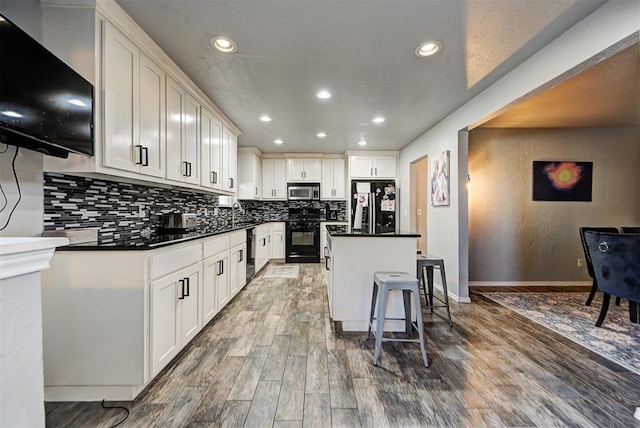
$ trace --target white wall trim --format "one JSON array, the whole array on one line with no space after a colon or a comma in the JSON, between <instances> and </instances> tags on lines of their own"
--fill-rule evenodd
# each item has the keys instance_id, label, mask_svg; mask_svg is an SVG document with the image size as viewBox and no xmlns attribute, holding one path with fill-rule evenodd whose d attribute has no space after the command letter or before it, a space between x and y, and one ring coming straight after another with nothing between
<instances>
[{"instance_id":1,"label":"white wall trim","mask_svg":"<svg viewBox=\"0 0 640 428\"><path fill-rule=\"evenodd\" d=\"M477 286L500 287L534 287L557 286L565 286L569 287L574 286L576 287L581 286L592 286L592 281L469 281L469 287Z\"/></svg>"}]
</instances>

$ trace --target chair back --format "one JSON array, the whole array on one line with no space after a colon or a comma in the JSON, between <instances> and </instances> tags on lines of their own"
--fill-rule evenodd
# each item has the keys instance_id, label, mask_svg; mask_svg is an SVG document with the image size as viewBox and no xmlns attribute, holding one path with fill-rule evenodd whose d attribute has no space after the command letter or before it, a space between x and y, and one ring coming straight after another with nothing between
<instances>
[{"instance_id":1,"label":"chair back","mask_svg":"<svg viewBox=\"0 0 640 428\"><path fill-rule=\"evenodd\" d=\"M640 226L623 226L620 228L621 232L622 233L640 233Z\"/></svg>"},{"instance_id":2,"label":"chair back","mask_svg":"<svg viewBox=\"0 0 640 428\"><path fill-rule=\"evenodd\" d=\"M584 235L592 262L595 276L599 289L606 293L635 302L640 302L640 234L626 234L594 232L588 231Z\"/></svg>"},{"instance_id":3,"label":"chair back","mask_svg":"<svg viewBox=\"0 0 640 428\"><path fill-rule=\"evenodd\" d=\"M584 234L588 231L602 232L611 233L618 233L618 229L615 227L580 227L579 229L581 241L583 248L588 273L591 278L595 279L593 267L591 259L588 252Z\"/></svg>"}]
</instances>

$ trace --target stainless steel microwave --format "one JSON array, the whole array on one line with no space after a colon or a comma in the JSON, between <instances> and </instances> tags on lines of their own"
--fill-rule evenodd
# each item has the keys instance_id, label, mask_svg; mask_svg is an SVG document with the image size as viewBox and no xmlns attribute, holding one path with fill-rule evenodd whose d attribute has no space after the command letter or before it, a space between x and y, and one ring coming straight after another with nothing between
<instances>
[{"instance_id":1,"label":"stainless steel microwave","mask_svg":"<svg viewBox=\"0 0 640 428\"><path fill-rule=\"evenodd\" d=\"M288 200L320 200L320 183L288 183L287 190Z\"/></svg>"}]
</instances>

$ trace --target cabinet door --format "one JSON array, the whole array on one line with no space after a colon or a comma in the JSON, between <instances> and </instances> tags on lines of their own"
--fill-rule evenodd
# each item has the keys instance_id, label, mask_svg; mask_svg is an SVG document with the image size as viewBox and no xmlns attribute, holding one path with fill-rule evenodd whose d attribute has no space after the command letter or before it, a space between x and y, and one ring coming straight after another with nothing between
<instances>
[{"instance_id":1,"label":"cabinet door","mask_svg":"<svg viewBox=\"0 0 640 428\"><path fill-rule=\"evenodd\" d=\"M218 304L216 294L218 277L218 258L214 257L210 257L205 260L203 264L203 275L202 298L202 306L203 326L207 324L218 312Z\"/></svg>"},{"instance_id":2,"label":"cabinet door","mask_svg":"<svg viewBox=\"0 0 640 428\"><path fill-rule=\"evenodd\" d=\"M216 257L217 268L216 273L217 278L216 283L216 290L217 310L219 311L230 301L229 288L229 257L228 252L225 252Z\"/></svg>"},{"instance_id":3,"label":"cabinet door","mask_svg":"<svg viewBox=\"0 0 640 428\"><path fill-rule=\"evenodd\" d=\"M272 259L285 259L285 253L284 230L273 230L272 254Z\"/></svg>"},{"instance_id":4,"label":"cabinet door","mask_svg":"<svg viewBox=\"0 0 640 428\"><path fill-rule=\"evenodd\" d=\"M262 191L263 199L268 200L275 198L274 189L275 191L274 178L274 159L262 159Z\"/></svg>"},{"instance_id":5,"label":"cabinet door","mask_svg":"<svg viewBox=\"0 0 640 428\"><path fill-rule=\"evenodd\" d=\"M274 159L274 173L273 177L274 189L274 199L283 200L287 200L287 188L286 167L286 163L285 159Z\"/></svg>"},{"instance_id":6,"label":"cabinet door","mask_svg":"<svg viewBox=\"0 0 640 428\"><path fill-rule=\"evenodd\" d=\"M180 351L180 333L178 329L179 324L178 319L178 298L181 290L179 281L182 277L180 272L179 272L154 281L151 285L151 327L151 342L152 376L154 376Z\"/></svg>"},{"instance_id":7,"label":"cabinet door","mask_svg":"<svg viewBox=\"0 0 640 428\"><path fill-rule=\"evenodd\" d=\"M201 155L202 160L201 165L201 185L207 187L220 190L222 178L221 164L222 156L221 150L222 144L222 125L213 115L210 111L203 107L201 109L200 131Z\"/></svg>"},{"instance_id":8,"label":"cabinet door","mask_svg":"<svg viewBox=\"0 0 640 428\"><path fill-rule=\"evenodd\" d=\"M346 199L345 181L345 161L342 159L333 159L333 199L338 199L342 200Z\"/></svg>"},{"instance_id":9,"label":"cabinet door","mask_svg":"<svg viewBox=\"0 0 640 428\"><path fill-rule=\"evenodd\" d=\"M103 45L104 123L105 142L103 146L104 165L110 167L128 171L138 171L135 147L138 143L138 114L139 110L138 87L139 65L139 51L133 43L108 23L104 23Z\"/></svg>"},{"instance_id":10,"label":"cabinet door","mask_svg":"<svg viewBox=\"0 0 640 428\"><path fill-rule=\"evenodd\" d=\"M373 157L368 155L354 155L350 157L350 178L371 178L373 175Z\"/></svg>"},{"instance_id":11,"label":"cabinet door","mask_svg":"<svg viewBox=\"0 0 640 428\"><path fill-rule=\"evenodd\" d=\"M185 296L180 302L180 321L181 347L185 346L201 329L202 325L202 318L200 308L201 278L202 274L201 265L202 264L198 263L180 272L182 276L179 286L183 289L179 289L180 296Z\"/></svg>"},{"instance_id":12,"label":"cabinet door","mask_svg":"<svg viewBox=\"0 0 640 428\"><path fill-rule=\"evenodd\" d=\"M236 181L237 157L237 140L228 130L223 128L223 137L222 150L223 154L222 165L223 177L222 190L234 193L236 192L237 185Z\"/></svg>"},{"instance_id":13,"label":"cabinet door","mask_svg":"<svg viewBox=\"0 0 640 428\"><path fill-rule=\"evenodd\" d=\"M287 164L287 181L304 181L304 159L288 159Z\"/></svg>"},{"instance_id":14,"label":"cabinet door","mask_svg":"<svg viewBox=\"0 0 640 428\"><path fill-rule=\"evenodd\" d=\"M180 85L171 78L167 77L166 92L166 174L167 179L179 181L183 181L187 171L187 167L183 162L183 157L182 149L184 137L184 119L185 115L184 111L186 92Z\"/></svg>"},{"instance_id":15,"label":"cabinet door","mask_svg":"<svg viewBox=\"0 0 640 428\"><path fill-rule=\"evenodd\" d=\"M183 143L183 160L186 169L184 181L193 184L200 184L200 128L199 124L200 118L200 103L187 92L185 98L184 133L185 137Z\"/></svg>"},{"instance_id":16,"label":"cabinet door","mask_svg":"<svg viewBox=\"0 0 640 428\"><path fill-rule=\"evenodd\" d=\"M229 280L230 298L233 298L242 288L246 283L246 244L245 244L234 247L230 252L230 276Z\"/></svg>"},{"instance_id":17,"label":"cabinet door","mask_svg":"<svg viewBox=\"0 0 640 428\"><path fill-rule=\"evenodd\" d=\"M238 195L238 199L249 199L253 200L260 199L262 194L262 171L261 162L258 156L254 152L241 151L238 155L238 187L237 191Z\"/></svg>"},{"instance_id":18,"label":"cabinet door","mask_svg":"<svg viewBox=\"0 0 640 428\"><path fill-rule=\"evenodd\" d=\"M397 156L375 156L373 165L374 171L374 176L377 178L396 178L397 172Z\"/></svg>"},{"instance_id":19,"label":"cabinet door","mask_svg":"<svg viewBox=\"0 0 640 428\"><path fill-rule=\"evenodd\" d=\"M321 159L304 159L304 179L307 181L320 182L321 178Z\"/></svg>"},{"instance_id":20,"label":"cabinet door","mask_svg":"<svg viewBox=\"0 0 640 428\"><path fill-rule=\"evenodd\" d=\"M165 177L165 71L158 65L141 52L140 56L139 77L139 142L137 160L141 165L140 172L144 174L159 177Z\"/></svg>"}]
</instances>

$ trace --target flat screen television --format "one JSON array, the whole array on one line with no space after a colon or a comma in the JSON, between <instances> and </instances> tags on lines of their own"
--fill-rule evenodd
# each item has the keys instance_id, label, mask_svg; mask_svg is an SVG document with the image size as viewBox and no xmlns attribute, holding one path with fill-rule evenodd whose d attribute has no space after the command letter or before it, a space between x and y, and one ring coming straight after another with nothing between
<instances>
[{"instance_id":1,"label":"flat screen television","mask_svg":"<svg viewBox=\"0 0 640 428\"><path fill-rule=\"evenodd\" d=\"M0 13L0 142L41 152L49 155L66 158L69 152L92 156L94 152L93 118L94 114L94 90L93 85Z\"/></svg>"}]
</instances>

